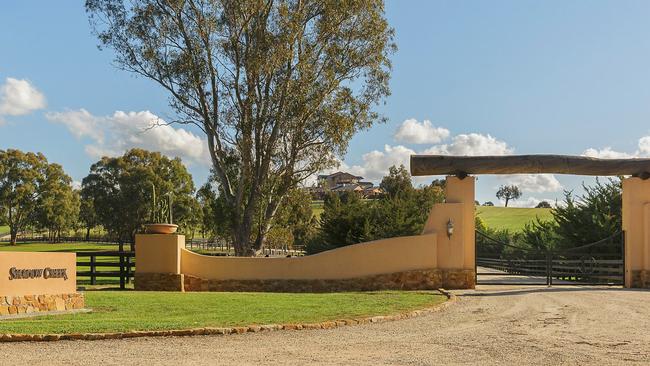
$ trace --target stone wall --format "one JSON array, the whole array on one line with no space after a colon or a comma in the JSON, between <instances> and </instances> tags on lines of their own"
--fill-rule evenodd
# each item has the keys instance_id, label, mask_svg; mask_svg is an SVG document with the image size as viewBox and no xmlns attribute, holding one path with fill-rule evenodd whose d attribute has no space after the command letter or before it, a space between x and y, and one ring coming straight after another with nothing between
<instances>
[{"instance_id":1,"label":"stone wall","mask_svg":"<svg viewBox=\"0 0 650 366\"><path fill-rule=\"evenodd\" d=\"M650 288L650 271L646 270L632 270L631 277L631 288Z\"/></svg>"},{"instance_id":2,"label":"stone wall","mask_svg":"<svg viewBox=\"0 0 650 366\"><path fill-rule=\"evenodd\" d=\"M184 291L246 292L329 292L352 291L403 290L429 290L441 288L453 289L462 288L474 288L475 282L475 274L473 270L450 270L432 269L430 270L418 270L348 279L291 280L210 280L187 275L184 276ZM156 287L160 287L164 284L160 283Z\"/></svg>"},{"instance_id":3,"label":"stone wall","mask_svg":"<svg viewBox=\"0 0 650 366\"><path fill-rule=\"evenodd\" d=\"M140 291L169 291L184 292L184 274L152 273L144 273L136 271L134 279L134 289Z\"/></svg>"},{"instance_id":4,"label":"stone wall","mask_svg":"<svg viewBox=\"0 0 650 366\"><path fill-rule=\"evenodd\" d=\"M47 295L2 296L0 296L0 316L35 313L38 312L59 311L83 309L85 305L85 299L83 294L77 293L71 294Z\"/></svg>"}]
</instances>

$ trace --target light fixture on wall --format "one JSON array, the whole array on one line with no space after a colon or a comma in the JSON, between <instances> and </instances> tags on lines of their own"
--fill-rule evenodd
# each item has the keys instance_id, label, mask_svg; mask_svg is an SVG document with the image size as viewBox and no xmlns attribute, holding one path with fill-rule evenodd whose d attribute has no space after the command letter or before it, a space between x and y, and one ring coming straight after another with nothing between
<instances>
[{"instance_id":1,"label":"light fixture on wall","mask_svg":"<svg viewBox=\"0 0 650 366\"><path fill-rule=\"evenodd\" d=\"M452 219L450 218L446 225L447 231L447 235L450 239L453 234L454 230L454 225Z\"/></svg>"}]
</instances>

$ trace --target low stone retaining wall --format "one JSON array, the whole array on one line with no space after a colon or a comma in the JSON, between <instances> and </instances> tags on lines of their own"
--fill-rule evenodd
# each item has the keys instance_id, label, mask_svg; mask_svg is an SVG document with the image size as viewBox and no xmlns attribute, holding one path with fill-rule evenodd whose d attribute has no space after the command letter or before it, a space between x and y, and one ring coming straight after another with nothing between
<instances>
[{"instance_id":1,"label":"low stone retaining wall","mask_svg":"<svg viewBox=\"0 0 650 366\"><path fill-rule=\"evenodd\" d=\"M146 291L203 291L226 292L330 292L353 291L404 290L432 290L440 288L453 289L475 288L475 274L473 270L430 269L432 270L418 270L376 275L347 279L307 279L303 280L295 279L226 280L204 279L188 275L149 273L135 273L135 289Z\"/></svg>"},{"instance_id":2,"label":"low stone retaining wall","mask_svg":"<svg viewBox=\"0 0 650 366\"><path fill-rule=\"evenodd\" d=\"M85 299L83 294L79 293L74 293L70 294L46 295L3 296L0 296L0 316L6 316L26 314L41 312L59 311L83 309L85 305Z\"/></svg>"},{"instance_id":3,"label":"low stone retaining wall","mask_svg":"<svg viewBox=\"0 0 650 366\"><path fill-rule=\"evenodd\" d=\"M330 292L353 291L406 290L433 290L441 288L450 289L461 289L474 288L476 276L473 270L465 269L429 269L383 274L356 278L336 279L296 280L275 279L253 280L224 280L206 279L188 275L167 273L135 273L135 289L139 291L204 291L227 292Z\"/></svg>"},{"instance_id":4,"label":"low stone retaining wall","mask_svg":"<svg viewBox=\"0 0 650 366\"><path fill-rule=\"evenodd\" d=\"M134 278L134 289L138 291L184 291L184 274L152 273L143 273L136 270Z\"/></svg>"}]
</instances>

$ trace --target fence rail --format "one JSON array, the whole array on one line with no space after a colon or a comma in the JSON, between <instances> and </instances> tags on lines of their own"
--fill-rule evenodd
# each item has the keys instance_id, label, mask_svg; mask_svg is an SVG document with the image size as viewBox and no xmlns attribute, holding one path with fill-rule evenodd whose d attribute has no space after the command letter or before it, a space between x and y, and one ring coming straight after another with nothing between
<instances>
[{"instance_id":1,"label":"fence rail","mask_svg":"<svg viewBox=\"0 0 650 366\"><path fill-rule=\"evenodd\" d=\"M88 277L91 285L97 285L97 278L119 278L120 289L126 289L126 284L130 283L133 278L135 270L135 253L130 251L99 251L95 252L77 252L77 267L89 267L88 271L77 271L77 277Z\"/></svg>"},{"instance_id":2,"label":"fence rail","mask_svg":"<svg viewBox=\"0 0 650 366\"><path fill-rule=\"evenodd\" d=\"M88 242L108 244L119 244L121 242L117 239L103 236L91 236L87 238L84 236L62 236L57 238L55 242L52 242L51 238L46 236L36 235L29 236L18 236L16 239L17 242L49 242L55 244L59 243L72 242ZM0 242L10 242L10 237L0 237ZM129 240L124 241L120 241L124 244L130 244Z\"/></svg>"},{"instance_id":3,"label":"fence rail","mask_svg":"<svg viewBox=\"0 0 650 366\"><path fill-rule=\"evenodd\" d=\"M186 249L195 251L199 250L205 252L204 254L215 255L234 255L235 251L233 246L226 242L207 239L194 239L186 241ZM264 248L262 251L262 255L275 256L301 256L305 254L304 248L300 247L294 248Z\"/></svg>"}]
</instances>

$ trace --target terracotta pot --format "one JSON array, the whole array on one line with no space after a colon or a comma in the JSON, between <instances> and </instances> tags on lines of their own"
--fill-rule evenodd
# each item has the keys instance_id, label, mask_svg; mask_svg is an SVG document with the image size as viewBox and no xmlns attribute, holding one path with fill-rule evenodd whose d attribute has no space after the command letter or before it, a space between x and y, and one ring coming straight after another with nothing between
<instances>
[{"instance_id":1,"label":"terracotta pot","mask_svg":"<svg viewBox=\"0 0 650 366\"><path fill-rule=\"evenodd\" d=\"M171 224L155 223L157 224L146 224L145 226L146 228L146 232L150 234L172 234L176 232L179 225Z\"/></svg>"}]
</instances>

